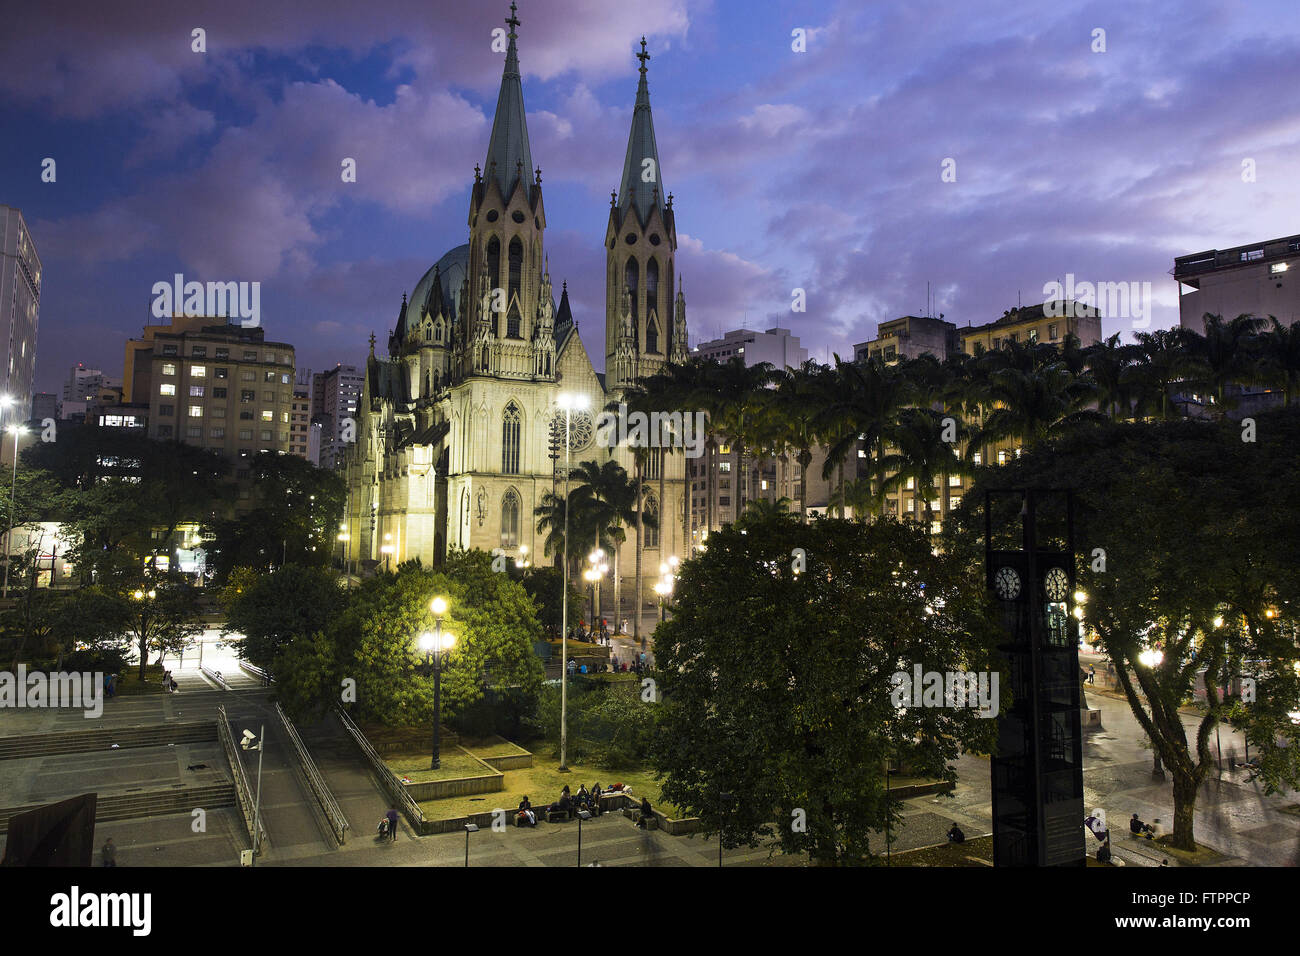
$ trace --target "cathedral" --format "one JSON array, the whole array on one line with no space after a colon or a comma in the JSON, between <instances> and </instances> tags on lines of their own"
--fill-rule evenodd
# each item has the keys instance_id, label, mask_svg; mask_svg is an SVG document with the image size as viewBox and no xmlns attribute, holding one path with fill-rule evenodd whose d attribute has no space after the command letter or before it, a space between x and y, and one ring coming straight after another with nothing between
<instances>
[{"instance_id":1,"label":"cathedral","mask_svg":"<svg viewBox=\"0 0 1300 956\"><path fill-rule=\"evenodd\" d=\"M570 413L569 448L572 463L614 460L634 475L631 449L598 444L593 421L635 380L688 357L685 300L675 276L676 234L672 195L664 193L650 107L645 40L641 41L640 75L619 189L611 194L605 245L605 373L596 372L572 316L565 282L556 300L543 239L546 225L541 172L531 155L516 42L519 23L512 3L504 71L484 164L475 168L468 209L468 242L443 253L402 300L384 357L376 355L373 334L352 446L344 463L349 495L343 538L352 562L391 564L418 557L427 565L439 563L450 548L502 551L514 560L548 564L534 511L547 492L563 489L565 413L558 405L561 392L586 395L587 409ZM659 530L645 529L641 610L653 610L653 587L661 561L684 556L685 456L654 451L644 471L651 492L642 506L658 518ZM636 535L633 526L610 570L617 569L624 618L633 608ZM611 579L602 584L603 615L613 620ZM583 555L594 545L573 542Z\"/></svg>"}]
</instances>

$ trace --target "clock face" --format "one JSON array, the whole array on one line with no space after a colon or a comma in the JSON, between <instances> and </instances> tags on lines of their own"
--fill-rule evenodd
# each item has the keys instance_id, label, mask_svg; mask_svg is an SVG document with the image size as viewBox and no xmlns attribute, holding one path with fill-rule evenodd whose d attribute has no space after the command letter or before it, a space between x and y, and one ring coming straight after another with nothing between
<instances>
[{"instance_id":1,"label":"clock face","mask_svg":"<svg viewBox=\"0 0 1300 956\"><path fill-rule=\"evenodd\" d=\"M997 595L1004 600L1012 600L1019 596L1021 589L1021 580L1019 575L1013 568L1003 567L996 572L994 578L994 585Z\"/></svg>"},{"instance_id":2,"label":"clock face","mask_svg":"<svg viewBox=\"0 0 1300 956\"><path fill-rule=\"evenodd\" d=\"M1049 601L1060 602L1066 600L1069 588L1067 574L1062 568L1052 568L1047 573L1044 579L1044 588Z\"/></svg>"}]
</instances>

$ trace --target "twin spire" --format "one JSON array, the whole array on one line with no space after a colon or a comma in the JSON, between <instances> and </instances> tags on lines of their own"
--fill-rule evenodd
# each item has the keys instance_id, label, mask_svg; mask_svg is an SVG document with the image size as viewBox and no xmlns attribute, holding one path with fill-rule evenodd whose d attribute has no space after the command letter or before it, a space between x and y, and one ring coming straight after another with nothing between
<instances>
[{"instance_id":1,"label":"twin spire","mask_svg":"<svg viewBox=\"0 0 1300 956\"><path fill-rule=\"evenodd\" d=\"M511 14L505 21L509 28L505 65L484 170L484 180L497 183L506 202L518 183L522 182L526 197L531 204L534 190L540 186L540 168L534 172L527 128L516 40L521 21L516 17L517 7L513 1L510 6ZM654 206L663 211L665 192L661 182L659 156L653 128L647 80L647 62L651 56L646 49L646 38L641 38L641 51L635 55L640 61L640 75L633 118L617 202L619 209L626 209L629 203L634 205L641 221L645 222Z\"/></svg>"},{"instance_id":2,"label":"twin spire","mask_svg":"<svg viewBox=\"0 0 1300 956\"><path fill-rule=\"evenodd\" d=\"M505 20L509 28L505 65L484 170L486 181L496 181L507 203L517 183L522 182L526 197L531 204L535 184L531 180L533 167L526 124L526 120L516 42L517 37L516 28L522 23L516 16L516 6L512 1L510 17Z\"/></svg>"}]
</instances>

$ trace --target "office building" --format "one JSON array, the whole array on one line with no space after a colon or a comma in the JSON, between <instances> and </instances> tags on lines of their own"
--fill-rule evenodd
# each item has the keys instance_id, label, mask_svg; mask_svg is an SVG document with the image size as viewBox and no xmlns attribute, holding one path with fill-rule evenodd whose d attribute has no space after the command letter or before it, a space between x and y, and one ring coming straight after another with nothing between
<instances>
[{"instance_id":1,"label":"office building","mask_svg":"<svg viewBox=\"0 0 1300 956\"><path fill-rule=\"evenodd\" d=\"M0 394L12 396L17 407L23 409L29 408L32 400L41 289L41 264L34 242L28 231L23 215L18 209L0 203L0 337L5 349L4 364L0 369Z\"/></svg>"}]
</instances>

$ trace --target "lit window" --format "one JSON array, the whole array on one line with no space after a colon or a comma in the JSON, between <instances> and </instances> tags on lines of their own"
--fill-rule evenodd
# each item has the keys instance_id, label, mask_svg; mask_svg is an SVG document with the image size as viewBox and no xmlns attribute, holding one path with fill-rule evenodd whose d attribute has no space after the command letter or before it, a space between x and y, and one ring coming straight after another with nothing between
<instances>
[{"instance_id":1,"label":"lit window","mask_svg":"<svg viewBox=\"0 0 1300 956\"><path fill-rule=\"evenodd\" d=\"M262 420L269 422L274 420L274 412L271 410L263 410L261 414Z\"/></svg>"},{"instance_id":2,"label":"lit window","mask_svg":"<svg viewBox=\"0 0 1300 956\"><path fill-rule=\"evenodd\" d=\"M978 452L973 454L973 463L978 466L982 464L982 454Z\"/></svg>"},{"instance_id":3,"label":"lit window","mask_svg":"<svg viewBox=\"0 0 1300 956\"><path fill-rule=\"evenodd\" d=\"M191 405L189 408L189 417L203 417L203 406L199 405Z\"/></svg>"},{"instance_id":4,"label":"lit window","mask_svg":"<svg viewBox=\"0 0 1300 956\"><path fill-rule=\"evenodd\" d=\"M914 498L908 498L907 503L906 511L909 513L914 513L915 511L916 502Z\"/></svg>"},{"instance_id":5,"label":"lit window","mask_svg":"<svg viewBox=\"0 0 1300 956\"><path fill-rule=\"evenodd\" d=\"M166 396L174 396L176 393L176 385L169 383L160 384L160 394Z\"/></svg>"},{"instance_id":6,"label":"lit window","mask_svg":"<svg viewBox=\"0 0 1300 956\"><path fill-rule=\"evenodd\" d=\"M191 377L206 377L206 366L198 365L191 366Z\"/></svg>"},{"instance_id":7,"label":"lit window","mask_svg":"<svg viewBox=\"0 0 1300 956\"><path fill-rule=\"evenodd\" d=\"M1005 464L1007 459L1007 454L1005 450L998 450L997 456L998 464L1001 465Z\"/></svg>"},{"instance_id":8,"label":"lit window","mask_svg":"<svg viewBox=\"0 0 1300 956\"><path fill-rule=\"evenodd\" d=\"M961 487L962 483L962 478L958 475L949 475L949 487Z\"/></svg>"},{"instance_id":9,"label":"lit window","mask_svg":"<svg viewBox=\"0 0 1300 956\"><path fill-rule=\"evenodd\" d=\"M949 501L949 506L950 510L959 508L963 497L959 495L951 495Z\"/></svg>"},{"instance_id":10,"label":"lit window","mask_svg":"<svg viewBox=\"0 0 1300 956\"><path fill-rule=\"evenodd\" d=\"M915 481L914 477L908 477L906 483L906 490L914 490L915 486Z\"/></svg>"},{"instance_id":11,"label":"lit window","mask_svg":"<svg viewBox=\"0 0 1300 956\"><path fill-rule=\"evenodd\" d=\"M176 368L175 364L169 363L165 363L162 367L162 375L171 376L176 374Z\"/></svg>"},{"instance_id":12,"label":"lit window","mask_svg":"<svg viewBox=\"0 0 1300 956\"><path fill-rule=\"evenodd\" d=\"M197 385L191 385L189 391L190 397L204 397L206 387Z\"/></svg>"}]
</instances>

